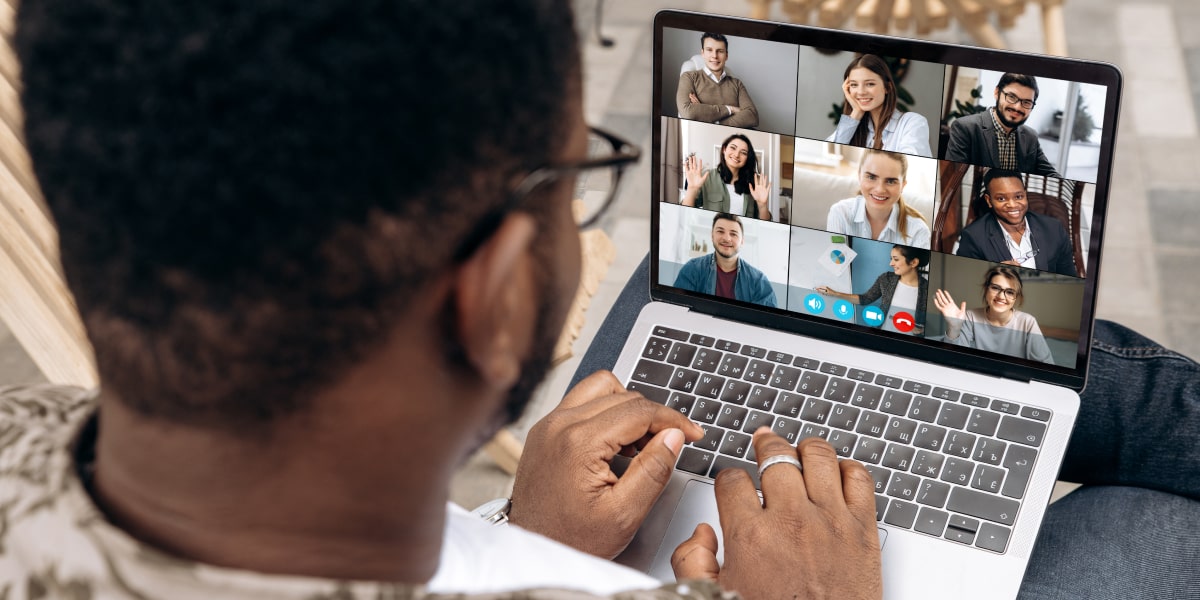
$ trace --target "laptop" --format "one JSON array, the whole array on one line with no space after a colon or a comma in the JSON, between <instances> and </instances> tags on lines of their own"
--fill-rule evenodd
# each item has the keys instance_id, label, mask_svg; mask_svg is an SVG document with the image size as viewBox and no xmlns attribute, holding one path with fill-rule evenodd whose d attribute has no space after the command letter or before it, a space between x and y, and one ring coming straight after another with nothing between
<instances>
[{"instance_id":1,"label":"laptop","mask_svg":"<svg viewBox=\"0 0 1200 600\"><path fill-rule=\"evenodd\" d=\"M720 532L711 482L720 469L743 468L758 478L749 435L763 425L792 441L819 435L874 476L886 598L1016 598L1074 423L1086 377L1122 80L1119 70L1108 64L678 11L663 11L655 17L650 303L643 309L613 371L632 389L688 415L706 428L705 438L685 445L670 484L619 561L670 582L669 555L703 520Z\"/></svg>"}]
</instances>

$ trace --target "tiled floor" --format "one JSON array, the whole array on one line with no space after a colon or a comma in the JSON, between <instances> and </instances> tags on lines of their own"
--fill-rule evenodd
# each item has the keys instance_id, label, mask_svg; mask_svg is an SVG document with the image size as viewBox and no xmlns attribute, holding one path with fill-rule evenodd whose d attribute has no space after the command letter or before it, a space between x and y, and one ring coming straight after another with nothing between
<instances>
[{"instance_id":1,"label":"tiled floor","mask_svg":"<svg viewBox=\"0 0 1200 600\"><path fill-rule=\"evenodd\" d=\"M1196 116L1200 101L1200 5L1191 0L1144 2L1112 0L1067 0L1065 10L1068 46L1072 56L1113 62L1123 69L1126 79L1106 239L1106 261L1100 282L1099 317L1117 320L1194 357L1200 355L1200 314L1192 310L1192 300L1200 296L1200 232L1200 142ZM745 15L749 4L733 0L607 0L602 29L616 44L602 48L590 34L596 0L575 0L585 30L585 107L589 121L605 125L647 147L650 135L651 53L650 22L655 11L667 7ZM629 274L647 251L650 186L648 161L643 161L629 176L616 207L603 224L620 252L593 300L586 329L575 349L580 355ZM509 492L511 479L480 454L464 467L452 490L453 499L468 507ZM0 384L40 380L40 376L7 331L0 332ZM562 394L578 360L569 360L552 372L526 417L514 430L522 438L529 423L552 408ZM1038 10L1034 4L1005 37L1014 49L1037 52L1043 48ZM964 35L954 30L938 34L937 39L967 41ZM774 17L783 18L776 1Z\"/></svg>"}]
</instances>

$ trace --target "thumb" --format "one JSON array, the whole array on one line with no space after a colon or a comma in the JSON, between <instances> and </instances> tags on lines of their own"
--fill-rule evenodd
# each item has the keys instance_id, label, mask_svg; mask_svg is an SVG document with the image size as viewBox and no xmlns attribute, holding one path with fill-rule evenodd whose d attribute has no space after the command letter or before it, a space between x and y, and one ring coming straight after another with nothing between
<instances>
[{"instance_id":1,"label":"thumb","mask_svg":"<svg viewBox=\"0 0 1200 600\"><path fill-rule=\"evenodd\" d=\"M612 488L615 504L624 507L629 513L637 516L636 523L641 523L669 481L674 470L676 460L685 440L683 431L674 427L661 431L652 438L630 463L624 474Z\"/></svg>"},{"instance_id":2,"label":"thumb","mask_svg":"<svg viewBox=\"0 0 1200 600\"><path fill-rule=\"evenodd\" d=\"M715 533L711 526L705 523L700 523L690 538L681 543L672 554L671 563L676 580L697 579L716 580L720 572L720 566L717 561L716 553L718 549L718 541Z\"/></svg>"},{"instance_id":3,"label":"thumb","mask_svg":"<svg viewBox=\"0 0 1200 600\"><path fill-rule=\"evenodd\" d=\"M962 302L960 308L960 312L965 313L967 308L967 304L964 300L964 302Z\"/></svg>"}]
</instances>

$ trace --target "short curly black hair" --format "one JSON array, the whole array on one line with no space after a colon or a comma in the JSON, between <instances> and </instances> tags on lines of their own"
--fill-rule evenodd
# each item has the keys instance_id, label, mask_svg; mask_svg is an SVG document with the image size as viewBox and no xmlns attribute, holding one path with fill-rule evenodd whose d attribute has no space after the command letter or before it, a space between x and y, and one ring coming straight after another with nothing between
<instances>
[{"instance_id":1,"label":"short curly black hair","mask_svg":"<svg viewBox=\"0 0 1200 600\"><path fill-rule=\"evenodd\" d=\"M185 0L147 3L124 0L22 0L14 42L22 65L26 139L37 177L59 230L64 271L94 346L103 385L143 414L198 423L260 423L293 411L376 344L423 283L452 264L457 244L505 200L506 185L520 173L547 163L562 148L562 121L579 84L579 54L570 4L556 0L511 0L503 2L438 2L407 0Z\"/></svg>"}]
</instances>

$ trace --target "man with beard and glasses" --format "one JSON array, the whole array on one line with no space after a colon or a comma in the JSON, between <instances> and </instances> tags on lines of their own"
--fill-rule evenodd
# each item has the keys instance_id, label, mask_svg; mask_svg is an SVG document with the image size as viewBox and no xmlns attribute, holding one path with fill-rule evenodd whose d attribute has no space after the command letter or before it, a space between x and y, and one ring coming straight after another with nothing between
<instances>
[{"instance_id":1,"label":"man with beard and glasses","mask_svg":"<svg viewBox=\"0 0 1200 600\"><path fill-rule=\"evenodd\" d=\"M763 273L738 256L745 240L741 218L729 213L718 213L714 216L711 234L714 249L713 253L691 259L680 270L674 283L675 287L685 290L710 294L720 297L773 307L777 306L775 294L770 282Z\"/></svg>"},{"instance_id":2,"label":"man with beard and glasses","mask_svg":"<svg viewBox=\"0 0 1200 600\"><path fill-rule=\"evenodd\" d=\"M1025 124L1036 104L1039 90L1034 76L1011 73L1004 73L994 91L995 106L977 114L961 117L951 123L944 159L952 161L1029 173L1059 177L1058 173L1042 151L1035 131Z\"/></svg>"},{"instance_id":3,"label":"man with beard and glasses","mask_svg":"<svg viewBox=\"0 0 1200 600\"><path fill-rule=\"evenodd\" d=\"M804 455L804 470L771 468L763 485L806 485L821 492L820 513L806 498L764 509L746 472L724 473L715 482L719 501L740 510L724 518L727 556L754 556L717 569L708 538L677 561L679 577L704 578L676 588L608 561L626 546L666 484L683 444L704 434L687 416L628 391L607 371L589 376L529 433L508 511L489 511L495 526L448 502L451 475L495 433L519 414L542 376L578 284L581 251L570 205L579 172L607 168L613 178L639 155L633 145L584 124L578 42L570 4L553 0L471 3L365 0L139 3L126 0L27 0L20 3L15 38L22 74L25 135L38 181L58 228L62 267L96 353L98 390L53 386L0 388L0 596L7 598L224 598L575 598L614 594L621 598L717 598L734 589L748 598L776 598L845 576L836 597L882 596L871 476L858 462L841 462L822 439L795 446L766 431L754 435L759 460ZM620 478L608 467L617 452L636 456Z\"/></svg>"}]
</instances>

